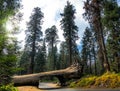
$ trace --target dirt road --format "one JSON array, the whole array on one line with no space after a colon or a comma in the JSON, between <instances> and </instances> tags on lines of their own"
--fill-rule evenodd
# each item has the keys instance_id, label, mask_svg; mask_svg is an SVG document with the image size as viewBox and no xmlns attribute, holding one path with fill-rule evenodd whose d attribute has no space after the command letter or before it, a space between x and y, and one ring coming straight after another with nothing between
<instances>
[{"instance_id":1,"label":"dirt road","mask_svg":"<svg viewBox=\"0 0 120 91\"><path fill-rule=\"evenodd\" d=\"M17 87L19 91L44 91L37 88L38 87L29 86L20 86L22 87Z\"/></svg>"},{"instance_id":2,"label":"dirt road","mask_svg":"<svg viewBox=\"0 0 120 91\"><path fill-rule=\"evenodd\" d=\"M17 87L19 91L46 91L44 90L38 89L41 88L56 88L60 87L55 85L57 84L49 83L41 83L39 87L39 88L31 86L25 86Z\"/></svg>"}]
</instances>

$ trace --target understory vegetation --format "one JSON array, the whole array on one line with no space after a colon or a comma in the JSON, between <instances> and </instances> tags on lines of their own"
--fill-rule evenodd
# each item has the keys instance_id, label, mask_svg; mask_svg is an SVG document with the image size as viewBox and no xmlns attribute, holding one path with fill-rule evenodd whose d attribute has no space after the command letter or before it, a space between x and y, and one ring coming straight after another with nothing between
<instances>
[{"instance_id":1,"label":"understory vegetation","mask_svg":"<svg viewBox=\"0 0 120 91\"><path fill-rule=\"evenodd\" d=\"M0 91L18 91L17 87L16 89L11 83L10 85L6 85L0 86Z\"/></svg>"},{"instance_id":2,"label":"understory vegetation","mask_svg":"<svg viewBox=\"0 0 120 91\"><path fill-rule=\"evenodd\" d=\"M116 88L120 87L120 74L112 73L108 72L100 76L92 76L94 75L90 76L91 75L82 78L76 81L71 83L70 86L71 87L76 87L91 88Z\"/></svg>"}]
</instances>

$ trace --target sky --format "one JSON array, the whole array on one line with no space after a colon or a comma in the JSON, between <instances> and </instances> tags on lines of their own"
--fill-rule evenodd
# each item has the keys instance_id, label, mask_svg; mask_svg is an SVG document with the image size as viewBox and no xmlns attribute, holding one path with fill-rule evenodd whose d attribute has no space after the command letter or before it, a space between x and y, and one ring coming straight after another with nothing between
<instances>
[{"instance_id":1,"label":"sky","mask_svg":"<svg viewBox=\"0 0 120 91\"><path fill-rule=\"evenodd\" d=\"M62 19L60 15L60 13L63 13L63 10L66 4L67 0L22 0L23 9L21 11L23 14L23 20L21 21L20 28L23 31L18 35L18 39L21 40L23 40L23 43L25 39L25 35L24 31L26 30L26 22L29 22L29 18L32 12L35 7L40 7L42 12L44 13L44 15L42 29L43 33L47 28L49 28L54 25L56 25L56 26L58 30L59 39L62 41L64 41L63 32L63 30L61 30L60 21ZM83 6L83 1L85 0L69 0L74 7L75 5L76 12L75 16L76 16L75 22L79 29L79 32L78 33L80 38L79 39L77 42L78 45L80 45L80 42L82 38L83 33L85 29L88 24L83 18L82 14L84 13Z\"/></svg>"}]
</instances>

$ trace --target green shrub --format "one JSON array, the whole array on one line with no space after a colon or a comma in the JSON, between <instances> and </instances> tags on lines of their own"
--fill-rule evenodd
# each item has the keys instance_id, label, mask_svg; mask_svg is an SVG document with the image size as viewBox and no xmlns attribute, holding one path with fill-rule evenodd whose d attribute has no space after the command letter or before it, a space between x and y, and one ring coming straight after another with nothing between
<instances>
[{"instance_id":1,"label":"green shrub","mask_svg":"<svg viewBox=\"0 0 120 91\"><path fill-rule=\"evenodd\" d=\"M117 74L108 72L104 74L103 75L98 77L96 76L91 77L90 75L90 77L86 77L82 78L79 80L75 82L72 82L70 85L70 87L88 87L86 88L92 87L96 87L111 88L115 88L120 87L120 74Z\"/></svg>"},{"instance_id":2,"label":"green shrub","mask_svg":"<svg viewBox=\"0 0 120 91\"><path fill-rule=\"evenodd\" d=\"M120 76L117 74L108 72L103 75L97 78L94 85L98 87L114 88L119 87L120 87Z\"/></svg>"},{"instance_id":3,"label":"green shrub","mask_svg":"<svg viewBox=\"0 0 120 91\"><path fill-rule=\"evenodd\" d=\"M73 87L71 88L76 87L76 83L75 85L76 82L72 82L71 84L70 82L70 87Z\"/></svg>"},{"instance_id":4,"label":"green shrub","mask_svg":"<svg viewBox=\"0 0 120 91\"><path fill-rule=\"evenodd\" d=\"M70 86L71 87L89 87L95 83L95 79L98 77L94 76L92 77L82 78L76 82L71 83Z\"/></svg>"},{"instance_id":5,"label":"green shrub","mask_svg":"<svg viewBox=\"0 0 120 91\"><path fill-rule=\"evenodd\" d=\"M5 86L6 85L0 86L0 91L18 91L17 88L15 88L11 83L10 85L7 85Z\"/></svg>"}]
</instances>

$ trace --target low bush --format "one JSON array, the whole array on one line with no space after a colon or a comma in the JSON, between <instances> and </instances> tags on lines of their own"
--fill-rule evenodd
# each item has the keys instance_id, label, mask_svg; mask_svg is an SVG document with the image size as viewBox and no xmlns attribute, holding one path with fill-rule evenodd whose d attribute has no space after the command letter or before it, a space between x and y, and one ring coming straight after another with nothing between
<instances>
[{"instance_id":1,"label":"low bush","mask_svg":"<svg viewBox=\"0 0 120 91\"><path fill-rule=\"evenodd\" d=\"M97 87L108 88L115 88L120 87L120 74L117 74L108 72L106 73L101 76L96 77L98 76L94 76L84 77L77 81L76 82L72 82L70 85L70 87L88 87L86 88L95 87L99 88Z\"/></svg>"},{"instance_id":2,"label":"low bush","mask_svg":"<svg viewBox=\"0 0 120 91\"><path fill-rule=\"evenodd\" d=\"M91 76L93 77L87 77L86 79L86 77L79 80L70 84L70 87L89 87L95 83L95 79L98 77L95 76Z\"/></svg>"},{"instance_id":3,"label":"low bush","mask_svg":"<svg viewBox=\"0 0 120 91\"><path fill-rule=\"evenodd\" d=\"M15 88L11 83L10 85L7 85L5 86L6 85L0 86L0 91L18 91L17 88Z\"/></svg>"},{"instance_id":4,"label":"low bush","mask_svg":"<svg viewBox=\"0 0 120 91\"><path fill-rule=\"evenodd\" d=\"M119 87L120 87L120 76L117 74L108 72L103 75L97 78L94 85L98 87L114 88Z\"/></svg>"}]
</instances>

